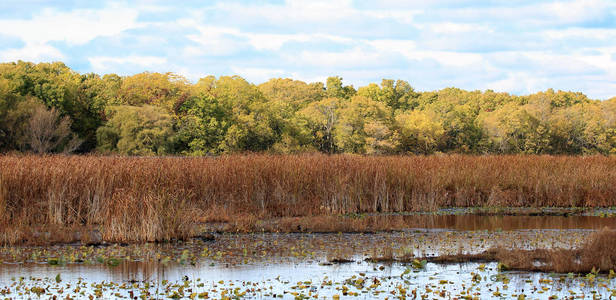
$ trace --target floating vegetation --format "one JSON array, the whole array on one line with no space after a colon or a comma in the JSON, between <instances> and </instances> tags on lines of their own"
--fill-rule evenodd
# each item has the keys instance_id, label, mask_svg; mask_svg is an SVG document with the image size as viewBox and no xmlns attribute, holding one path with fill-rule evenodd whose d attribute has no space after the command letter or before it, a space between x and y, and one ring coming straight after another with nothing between
<instances>
[{"instance_id":1,"label":"floating vegetation","mask_svg":"<svg viewBox=\"0 0 616 300\"><path fill-rule=\"evenodd\" d=\"M486 298L608 298L616 295L613 250L616 246L616 233L611 229L597 230L600 225L609 224L610 219L583 215L556 216L541 223L533 223L527 218L545 218L537 216L497 216L487 215L470 218L461 212L461 218L450 218L435 214L437 222L420 227L370 233L261 232L241 233L218 232L208 233L208 238L197 237L165 243L141 243L61 244L42 246L0 246L0 298L102 298L237 299L270 298L303 299L309 298L326 299L368 298L372 299L433 298L481 299ZM374 216L350 217L355 220L368 220ZM565 220L580 221L581 229Z\"/></svg>"},{"instance_id":2,"label":"floating vegetation","mask_svg":"<svg viewBox=\"0 0 616 300\"><path fill-rule=\"evenodd\" d=\"M398 263L384 265L365 262L334 266L322 266L312 263L272 265L262 264L233 267L169 268L145 275L137 280L127 279L127 275L110 269L87 268L80 274L89 280L71 274L54 277L41 268L30 270L36 274L25 278L10 278L0 275L0 295L7 298L26 298L33 297L54 298L124 298L219 299L284 298L297 299L313 298L320 299L340 299L359 296L372 299L423 298L441 298L480 299L498 297L523 299L530 298L607 298L616 296L616 282L604 274L578 275L535 273L499 270L494 262L480 268L478 263L443 265L427 263L415 271L414 266ZM295 271L300 266L303 272Z\"/></svg>"},{"instance_id":3,"label":"floating vegetation","mask_svg":"<svg viewBox=\"0 0 616 300\"><path fill-rule=\"evenodd\" d=\"M432 230L418 228L399 232L359 233L215 233L214 240L189 239L183 242L167 243L121 244L112 244L97 246L70 244L50 246L10 246L0 247L0 261L9 264L43 263L49 265L106 265L112 267L134 262L155 262L167 265L172 264L194 265L205 259L214 264L222 263L232 265L266 262L286 262L300 260L313 260L319 262L327 262L336 259L351 261L359 261L371 258L379 258L383 261L429 257L439 257L463 253L476 254L495 248L532 250L557 248L570 249L578 248L585 242L592 231L584 229L491 231L487 230L465 231L436 229Z\"/></svg>"}]
</instances>

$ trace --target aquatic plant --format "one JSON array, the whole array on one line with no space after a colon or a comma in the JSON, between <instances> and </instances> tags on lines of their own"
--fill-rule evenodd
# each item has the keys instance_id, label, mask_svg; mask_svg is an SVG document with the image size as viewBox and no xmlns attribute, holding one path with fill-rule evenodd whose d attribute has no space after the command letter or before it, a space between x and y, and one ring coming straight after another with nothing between
<instances>
[{"instance_id":1,"label":"aquatic plant","mask_svg":"<svg viewBox=\"0 0 616 300\"><path fill-rule=\"evenodd\" d=\"M599 207L616 206L616 158L600 156L575 157L559 156L469 156L461 155L427 156L285 155L255 154L197 158L163 157L45 156L11 155L0 156L0 243L6 244L82 240L87 243L106 241L126 242L161 241L186 238L191 235L195 224L214 221L230 222L241 232L264 227L257 224L265 218L282 217L357 215L382 212L429 211L444 207ZM311 225L313 230L353 230L352 226L379 227L375 220L363 217L349 223L332 224L336 219L323 219L319 226ZM77 237L71 233L85 229L103 236L84 234ZM303 231L301 224L294 224L298 231Z\"/></svg>"}]
</instances>

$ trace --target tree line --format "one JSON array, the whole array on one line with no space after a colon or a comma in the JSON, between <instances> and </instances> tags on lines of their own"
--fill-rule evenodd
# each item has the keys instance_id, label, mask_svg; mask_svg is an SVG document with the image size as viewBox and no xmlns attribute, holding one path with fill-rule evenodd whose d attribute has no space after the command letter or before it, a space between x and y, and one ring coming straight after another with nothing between
<instances>
[{"instance_id":1,"label":"tree line","mask_svg":"<svg viewBox=\"0 0 616 300\"><path fill-rule=\"evenodd\" d=\"M604 101L594 100L579 92L549 90L529 95L520 96L492 91L468 91L456 88L422 92L416 91L407 81L383 79L380 84L373 83L357 88L343 84L342 77L328 77L326 82L306 83L298 80L275 78L257 86L238 76L204 77L194 84L178 74L145 72L131 76L79 74L60 62L36 64L20 61L0 64L0 152L20 151L42 153L94 152L133 155L204 155L241 152L297 153L306 152L376 154L430 154L434 153L505 154L521 153L544 154L616 154L616 97Z\"/></svg>"}]
</instances>

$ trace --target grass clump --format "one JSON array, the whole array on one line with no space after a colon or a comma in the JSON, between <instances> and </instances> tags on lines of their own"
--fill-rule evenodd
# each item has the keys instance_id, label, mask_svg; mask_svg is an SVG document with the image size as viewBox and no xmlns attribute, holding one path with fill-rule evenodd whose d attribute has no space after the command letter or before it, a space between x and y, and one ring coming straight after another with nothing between
<instances>
[{"instance_id":1,"label":"grass clump","mask_svg":"<svg viewBox=\"0 0 616 300\"><path fill-rule=\"evenodd\" d=\"M499 261L498 268L501 271L513 270L532 271L567 273L597 273L601 272L606 273L613 274L616 269L616 252L614 252L616 245L616 230L604 229L592 234L585 243L575 249L535 249L531 250L494 248L481 253L471 254L459 254L430 257L424 258L429 261L440 263L482 262L493 261Z\"/></svg>"}]
</instances>

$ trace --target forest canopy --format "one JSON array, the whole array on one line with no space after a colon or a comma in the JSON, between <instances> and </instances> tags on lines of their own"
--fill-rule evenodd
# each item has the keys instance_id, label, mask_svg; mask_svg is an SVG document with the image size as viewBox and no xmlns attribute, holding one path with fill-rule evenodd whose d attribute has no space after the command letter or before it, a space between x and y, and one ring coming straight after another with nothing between
<instances>
[{"instance_id":1,"label":"forest canopy","mask_svg":"<svg viewBox=\"0 0 616 300\"><path fill-rule=\"evenodd\" d=\"M178 74L146 72L130 76L83 74L74 71L61 62L36 64L21 61L0 64L0 152L18 151L44 153L94 152L133 155L207 155L240 152L296 153L307 152L375 154L422 154L443 153L496 154L616 154L616 97L602 101L591 99L579 92L549 90L528 95L520 96L491 91L470 91L454 88L422 92L416 91L407 81L387 79L357 88L344 84L340 76L329 77L326 82L306 83L298 80L275 78L257 86L238 76L206 76L194 84Z\"/></svg>"}]
</instances>

